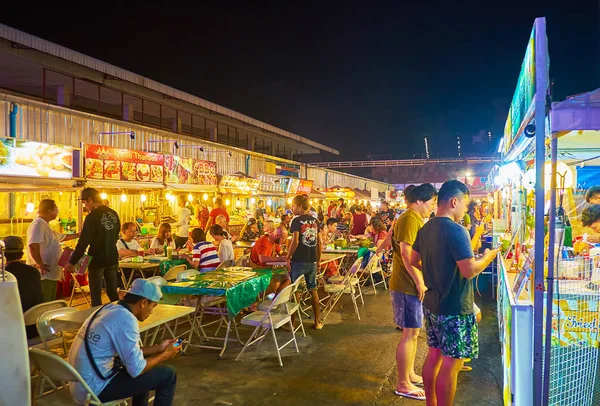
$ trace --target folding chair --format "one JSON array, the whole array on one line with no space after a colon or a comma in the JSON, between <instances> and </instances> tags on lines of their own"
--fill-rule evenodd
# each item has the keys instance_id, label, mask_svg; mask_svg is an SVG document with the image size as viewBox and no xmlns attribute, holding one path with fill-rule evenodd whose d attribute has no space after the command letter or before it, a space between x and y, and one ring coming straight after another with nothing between
<instances>
[{"instance_id":1,"label":"folding chair","mask_svg":"<svg viewBox=\"0 0 600 406\"><path fill-rule=\"evenodd\" d=\"M365 287L366 281L370 279L374 294L377 294L376 286L383 283L386 290L388 289L387 284L385 278L386 276L381 265L381 258L379 255L373 254L365 268L362 270L362 274L367 276L361 284L361 287ZM378 273L382 276L382 280L376 283L373 277L373 275Z\"/></svg>"},{"instance_id":2,"label":"folding chair","mask_svg":"<svg viewBox=\"0 0 600 406\"><path fill-rule=\"evenodd\" d=\"M282 306L286 314L292 316L295 312L299 320L299 326L294 328L294 333L296 333L300 328L304 337L306 337L305 329L304 328L302 319L301 308L300 291L304 285L305 281L305 276L301 275L295 282L290 285L294 287L292 294L292 301L285 303L285 306ZM272 304L273 300L266 300L259 304L258 309L262 311L267 311ZM298 295L295 294L298 292Z\"/></svg>"},{"instance_id":3,"label":"folding chair","mask_svg":"<svg viewBox=\"0 0 600 406\"><path fill-rule=\"evenodd\" d=\"M70 299L68 305L71 306L73 301L74 293L75 295L76 290L80 292L88 306L89 307L91 307L91 300L88 299L87 295L91 295L89 285L81 285L76 277L77 275L75 272L71 273L73 282L73 286Z\"/></svg>"},{"instance_id":4,"label":"folding chair","mask_svg":"<svg viewBox=\"0 0 600 406\"><path fill-rule=\"evenodd\" d=\"M165 285L169 282L166 279L161 276L154 276L147 279L147 280L155 284L160 287Z\"/></svg>"},{"instance_id":5,"label":"folding chair","mask_svg":"<svg viewBox=\"0 0 600 406\"><path fill-rule=\"evenodd\" d=\"M37 325L37 321L40 316L46 312L51 310L64 308L68 307L68 303L63 300L57 300L49 302L42 303L31 308L26 311L23 315L24 319L24 323L26 326L33 325ZM34 338L28 341L28 347L43 347L42 341L38 338Z\"/></svg>"},{"instance_id":6,"label":"folding chair","mask_svg":"<svg viewBox=\"0 0 600 406\"><path fill-rule=\"evenodd\" d=\"M238 259L235 264L236 267L249 267L250 265L250 254L245 254Z\"/></svg>"},{"instance_id":7,"label":"folding chair","mask_svg":"<svg viewBox=\"0 0 600 406\"><path fill-rule=\"evenodd\" d=\"M176 279L178 281L185 281L190 277L201 274L198 270L194 269L189 269L187 270L181 271L177 274Z\"/></svg>"},{"instance_id":8,"label":"folding chair","mask_svg":"<svg viewBox=\"0 0 600 406\"><path fill-rule=\"evenodd\" d=\"M235 262L234 260L228 260L221 262L217 268L216 268L217 270L227 268L232 266L236 263Z\"/></svg>"},{"instance_id":9,"label":"folding chair","mask_svg":"<svg viewBox=\"0 0 600 406\"><path fill-rule=\"evenodd\" d=\"M72 405L78 405L71 396L68 386L69 382L76 382L82 385L86 392L86 397L85 404L97 406L110 406L127 405L126 399L124 399L108 402L101 402L77 371L66 361L54 354L50 352L32 348L28 350L30 358L39 369L41 378L35 393L43 394L44 384L47 383L52 387L53 391L47 395L33 402L37 405L51 404ZM61 388L55 385L54 381L60 382Z\"/></svg>"},{"instance_id":10,"label":"folding chair","mask_svg":"<svg viewBox=\"0 0 600 406\"><path fill-rule=\"evenodd\" d=\"M323 320L327 319L326 318L337 303L344 294L349 294L351 298L358 320L360 320L360 315L357 303L357 299L360 298L363 305L365 304L362 296L362 292L360 288L360 280L356 275L356 273L351 270L345 274L339 283L328 283L324 285L325 291L331 295L323 311ZM354 264L352 269L355 269ZM356 266L358 260L355 263Z\"/></svg>"},{"instance_id":11,"label":"folding chair","mask_svg":"<svg viewBox=\"0 0 600 406\"><path fill-rule=\"evenodd\" d=\"M176 280L177 276L180 272L187 270L187 266L182 264L183 265L178 265L173 267L168 271L167 271L163 277L165 280L169 281Z\"/></svg>"},{"instance_id":12,"label":"folding chair","mask_svg":"<svg viewBox=\"0 0 600 406\"><path fill-rule=\"evenodd\" d=\"M297 352L299 351L295 334L291 319L291 315L283 313L273 313L274 308L287 303L291 300L294 289L294 285L289 285L280 292L275 298L269 307L266 311L257 311L245 316L241 321L241 324L256 327L239 354L235 359L238 361L247 348L254 343L258 343L258 348L270 330L272 333L279 361L279 365L283 366L280 351L293 341ZM275 330L289 323L292 335L291 339L281 346L279 346Z\"/></svg>"},{"instance_id":13,"label":"folding chair","mask_svg":"<svg viewBox=\"0 0 600 406\"><path fill-rule=\"evenodd\" d=\"M65 308L61 308L48 311L42 314L38 319L36 325L39 336L46 351L50 351L50 347L58 343L62 344L65 356L67 356L66 342L62 333L60 332L56 333L51 325L52 319L65 315L65 314L78 312L77 308L67 307Z\"/></svg>"}]
</instances>

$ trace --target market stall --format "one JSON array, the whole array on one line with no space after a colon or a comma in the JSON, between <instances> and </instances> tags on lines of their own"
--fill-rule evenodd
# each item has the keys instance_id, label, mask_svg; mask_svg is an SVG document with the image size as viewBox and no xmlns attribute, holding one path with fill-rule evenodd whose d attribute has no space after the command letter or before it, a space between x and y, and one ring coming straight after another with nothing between
<instances>
[{"instance_id":1,"label":"market stall","mask_svg":"<svg viewBox=\"0 0 600 406\"><path fill-rule=\"evenodd\" d=\"M259 174L257 177L260 182L258 189L258 198L265 201L265 210L269 220L271 220L278 224L280 223L280 218L281 214L285 213L286 203L286 194L289 188L289 184L293 179L285 176L269 174Z\"/></svg>"},{"instance_id":2,"label":"market stall","mask_svg":"<svg viewBox=\"0 0 600 406\"><path fill-rule=\"evenodd\" d=\"M54 199L59 209L59 217L49 224L57 232L65 234L76 233L81 222L80 206L77 200L80 189L81 171L81 150L69 146L55 145L5 138L0 140L0 235L4 236L13 235L21 237L26 240L28 226L37 215L38 203L44 199Z\"/></svg>"},{"instance_id":3,"label":"market stall","mask_svg":"<svg viewBox=\"0 0 600 406\"><path fill-rule=\"evenodd\" d=\"M164 168L165 156L161 154L134 150L122 149L99 145L84 144L86 187L93 187L99 190L103 199L118 213L122 223L129 221L136 223L142 236L138 241L145 249L157 232L161 216L173 214L173 210L170 206L169 201L163 198L164 180Z\"/></svg>"},{"instance_id":4,"label":"market stall","mask_svg":"<svg viewBox=\"0 0 600 406\"><path fill-rule=\"evenodd\" d=\"M243 227L246 223L250 215L253 211L258 200L257 197L260 180L245 175L240 173L222 176L219 186L219 190L222 195L222 198L230 217L229 228L229 233L234 236L239 235Z\"/></svg>"}]
</instances>

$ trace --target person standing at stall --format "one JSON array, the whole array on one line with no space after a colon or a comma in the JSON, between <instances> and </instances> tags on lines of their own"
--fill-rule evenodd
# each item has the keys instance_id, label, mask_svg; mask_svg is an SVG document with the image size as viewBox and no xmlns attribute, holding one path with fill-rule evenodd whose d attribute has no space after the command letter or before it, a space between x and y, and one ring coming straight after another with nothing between
<instances>
[{"instance_id":1,"label":"person standing at stall","mask_svg":"<svg viewBox=\"0 0 600 406\"><path fill-rule=\"evenodd\" d=\"M49 222L57 218L59 211L55 201L50 199L45 199L40 202L38 211L38 215L29 226L27 232L27 243L29 250L27 264L38 268L41 274L41 283L44 303L56 299L57 287L58 281L63 280L62 268L58 264L62 251L59 241L68 241L79 237L79 234L58 234L50 227Z\"/></svg>"},{"instance_id":2,"label":"person standing at stall","mask_svg":"<svg viewBox=\"0 0 600 406\"><path fill-rule=\"evenodd\" d=\"M458 180L444 182L438 193L438 209L435 217L427 222L419 231L412 248L410 265L418 269L422 269L424 282L427 289L423 301L423 311L426 324L428 352L423 368L423 381L428 404L435 405L452 405L456 392L457 378L466 358L478 358L478 329L474 312L473 289L472 279L484 271L496 256L498 250L487 250L482 259L475 261L469 236L466 229L459 224L467 209L469 198L469 189Z\"/></svg>"},{"instance_id":3,"label":"person standing at stall","mask_svg":"<svg viewBox=\"0 0 600 406\"><path fill-rule=\"evenodd\" d=\"M92 258L88 268L89 285L91 296L92 306L98 306L102 304L101 294L102 290L102 279L106 284L106 291L110 301L117 301L119 298L117 290L118 253L116 243L119 237L120 221L118 214L113 210L103 204L98 190L91 188L85 188L81 194L81 200L88 213L85 219L79 240L69 262L64 268L66 272L75 272L74 266L81 258L89 246L88 253Z\"/></svg>"},{"instance_id":4,"label":"person standing at stall","mask_svg":"<svg viewBox=\"0 0 600 406\"><path fill-rule=\"evenodd\" d=\"M186 244L188 240L189 236L189 231L191 216L190 210L186 207L187 201L186 196L180 195L178 198L178 205L180 209L178 215L178 220L172 226L176 227L175 242L176 248L180 248Z\"/></svg>"},{"instance_id":5,"label":"person standing at stall","mask_svg":"<svg viewBox=\"0 0 600 406\"><path fill-rule=\"evenodd\" d=\"M206 205L203 203L198 199L196 199L194 203L194 213L197 219L199 227L203 229L205 229L209 218L209 211Z\"/></svg>"},{"instance_id":6,"label":"person standing at stall","mask_svg":"<svg viewBox=\"0 0 600 406\"><path fill-rule=\"evenodd\" d=\"M216 220L217 216L221 215L225 217L227 225L222 228L226 229L230 220L229 215L226 210L223 203L222 198L216 198L215 203L215 207L211 210L207 224L205 230L204 228L205 234L209 232L210 228L213 224L217 224Z\"/></svg>"},{"instance_id":7,"label":"person standing at stall","mask_svg":"<svg viewBox=\"0 0 600 406\"><path fill-rule=\"evenodd\" d=\"M257 205L255 212L255 216L254 217L256 218L259 230L262 234L268 232L264 230L265 218L264 200L258 200Z\"/></svg>"}]
</instances>

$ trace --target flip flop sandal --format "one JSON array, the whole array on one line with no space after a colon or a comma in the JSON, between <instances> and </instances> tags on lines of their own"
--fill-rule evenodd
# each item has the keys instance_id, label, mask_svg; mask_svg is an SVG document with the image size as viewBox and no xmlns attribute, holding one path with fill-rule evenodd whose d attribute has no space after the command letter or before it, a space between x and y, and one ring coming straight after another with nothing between
<instances>
[{"instance_id":1,"label":"flip flop sandal","mask_svg":"<svg viewBox=\"0 0 600 406\"><path fill-rule=\"evenodd\" d=\"M414 382L411 383L414 385L419 386L423 386L423 381L421 378L421 380Z\"/></svg>"},{"instance_id":2,"label":"flip flop sandal","mask_svg":"<svg viewBox=\"0 0 600 406\"><path fill-rule=\"evenodd\" d=\"M398 396L404 397L417 400L421 400L425 401L427 397L423 396L415 395L415 393L419 393L424 391L421 389L418 390L406 392L401 392L397 390L394 391L394 394Z\"/></svg>"},{"instance_id":3,"label":"flip flop sandal","mask_svg":"<svg viewBox=\"0 0 600 406\"><path fill-rule=\"evenodd\" d=\"M472 371L472 367L467 365L463 365L462 369L461 367L461 372L470 372Z\"/></svg>"},{"instance_id":4,"label":"flip flop sandal","mask_svg":"<svg viewBox=\"0 0 600 406\"><path fill-rule=\"evenodd\" d=\"M318 324L316 324L313 326L315 330L321 330L324 326L324 324L322 323Z\"/></svg>"}]
</instances>

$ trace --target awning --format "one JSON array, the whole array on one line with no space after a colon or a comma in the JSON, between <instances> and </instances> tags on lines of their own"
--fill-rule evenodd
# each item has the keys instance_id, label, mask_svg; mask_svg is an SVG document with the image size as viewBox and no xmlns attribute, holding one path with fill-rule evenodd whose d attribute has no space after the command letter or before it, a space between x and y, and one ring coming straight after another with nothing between
<instances>
[{"instance_id":1,"label":"awning","mask_svg":"<svg viewBox=\"0 0 600 406\"><path fill-rule=\"evenodd\" d=\"M371 197L370 193L368 193L365 191L358 188L354 188L356 189L353 189L355 193L355 198L363 200L364 199L368 199L369 201Z\"/></svg>"},{"instance_id":2,"label":"awning","mask_svg":"<svg viewBox=\"0 0 600 406\"><path fill-rule=\"evenodd\" d=\"M187 184L178 184L166 183L166 188L173 189L178 191L193 192L218 192L218 185L209 185Z\"/></svg>"},{"instance_id":3,"label":"awning","mask_svg":"<svg viewBox=\"0 0 600 406\"><path fill-rule=\"evenodd\" d=\"M86 187L92 187L98 189L118 189L141 190L164 189L165 185L161 183L151 182L133 182L123 181L101 180L88 180L84 183Z\"/></svg>"},{"instance_id":4,"label":"awning","mask_svg":"<svg viewBox=\"0 0 600 406\"><path fill-rule=\"evenodd\" d=\"M78 187L78 181L73 179L55 179L41 178L19 177L7 177L9 176L0 178L0 191L7 192L23 192L48 191L74 189Z\"/></svg>"},{"instance_id":5,"label":"awning","mask_svg":"<svg viewBox=\"0 0 600 406\"><path fill-rule=\"evenodd\" d=\"M553 133L577 130L600 130L600 88L596 90L569 98L567 100L553 104L550 114L551 118L551 129Z\"/></svg>"}]
</instances>

